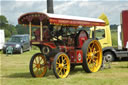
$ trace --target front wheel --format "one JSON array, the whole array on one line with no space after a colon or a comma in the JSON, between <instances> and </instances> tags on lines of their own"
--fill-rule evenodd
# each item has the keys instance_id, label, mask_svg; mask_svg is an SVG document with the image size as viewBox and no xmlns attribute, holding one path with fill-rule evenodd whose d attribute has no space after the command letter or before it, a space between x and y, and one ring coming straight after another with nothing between
<instances>
[{"instance_id":1,"label":"front wheel","mask_svg":"<svg viewBox=\"0 0 128 85\"><path fill-rule=\"evenodd\" d=\"M82 49L83 53L83 64L82 65L84 70L89 73L96 72L101 68L102 62L102 48L98 40L90 39L88 39L83 45Z\"/></svg>"},{"instance_id":2,"label":"front wheel","mask_svg":"<svg viewBox=\"0 0 128 85\"><path fill-rule=\"evenodd\" d=\"M53 62L53 71L57 79L58 78L66 78L68 75L70 71L70 61L68 57L65 53L61 52L60 52L57 54L56 55Z\"/></svg>"},{"instance_id":3,"label":"front wheel","mask_svg":"<svg viewBox=\"0 0 128 85\"><path fill-rule=\"evenodd\" d=\"M33 77L42 77L46 74L47 70L46 60L45 56L41 53L37 53L33 55L30 61L30 65L29 66L30 72Z\"/></svg>"}]
</instances>

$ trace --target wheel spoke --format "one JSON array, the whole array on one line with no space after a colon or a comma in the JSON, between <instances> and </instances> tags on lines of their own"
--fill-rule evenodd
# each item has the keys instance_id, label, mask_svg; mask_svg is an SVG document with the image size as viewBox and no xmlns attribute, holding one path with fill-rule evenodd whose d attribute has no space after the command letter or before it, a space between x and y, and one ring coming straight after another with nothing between
<instances>
[{"instance_id":1,"label":"wheel spoke","mask_svg":"<svg viewBox=\"0 0 128 85\"><path fill-rule=\"evenodd\" d=\"M97 59L98 57L99 56L94 56L94 59Z\"/></svg>"},{"instance_id":2,"label":"wheel spoke","mask_svg":"<svg viewBox=\"0 0 128 85\"><path fill-rule=\"evenodd\" d=\"M62 68L61 67L58 73L60 74L62 72Z\"/></svg>"},{"instance_id":3,"label":"wheel spoke","mask_svg":"<svg viewBox=\"0 0 128 85\"><path fill-rule=\"evenodd\" d=\"M34 66L33 69L37 68L37 66Z\"/></svg>"},{"instance_id":4,"label":"wheel spoke","mask_svg":"<svg viewBox=\"0 0 128 85\"><path fill-rule=\"evenodd\" d=\"M56 67L59 68L60 68L60 64L57 64Z\"/></svg>"},{"instance_id":5,"label":"wheel spoke","mask_svg":"<svg viewBox=\"0 0 128 85\"><path fill-rule=\"evenodd\" d=\"M66 69L62 69L64 70L64 75L66 73Z\"/></svg>"},{"instance_id":6,"label":"wheel spoke","mask_svg":"<svg viewBox=\"0 0 128 85\"><path fill-rule=\"evenodd\" d=\"M39 63L43 60L42 56L39 62Z\"/></svg>"},{"instance_id":7,"label":"wheel spoke","mask_svg":"<svg viewBox=\"0 0 128 85\"><path fill-rule=\"evenodd\" d=\"M40 69L36 68L38 69L34 72L37 74L38 74L38 70Z\"/></svg>"},{"instance_id":8,"label":"wheel spoke","mask_svg":"<svg viewBox=\"0 0 128 85\"><path fill-rule=\"evenodd\" d=\"M36 57L34 60L37 65L37 62Z\"/></svg>"},{"instance_id":9,"label":"wheel spoke","mask_svg":"<svg viewBox=\"0 0 128 85\"><path fill-rule=\"evenodd\" d=\"M38 61L40 64L40 56L38 56Z\"/></svg>"},{"instance_id":10,"label":"wheel spoke","mask_svg":"<svg viewBox=\"0 0 128 85\"><path fill-rule=\"evenodd\" d=\"M66 72L67 68L67 66L64 66L63 71L64 69L64 74Z\"/></svg>"},{"instance_id":11,"label":"wheel spoke","mask_svg":"<svg viewBox=\"0 0 128 85\"><path fill-rule=\"evenodd\" d=\"M90 53L91 51L91 47L88 47L89 51Z\"/></svg>"},{"instance_id":12,"label":"wheel spoke","mask_svg":"<svg viewBox=\"0 0 128 85\"><path fill-rule=\"evenodd\" d=\"M61 56L61 63L63 63L63 56Z\"/></svg>"},{"instance_id":13,"label":"wheel spoke","mask_svg":"<svg viewBox=\"0 0 128 85\"><path fill-rule=\"evenodd\" d=\"M92 60L90 59L89 58L88 64L90 64Z\"/></svg>"},{"instance_id":14,"label":"wheel spoke","mask_svg":"<svg viewBox=\"0 0 128 85\"><path fill-rule=\"evenodd\" d=\"M92 51L94 54L95 50L95 46Z\"/></svg>"},{"instance_id":15,"label":"wheel spoke","mask_svg":"<svg viewBox=\"0 0 128 85\"><path fill-rule=\"evenodd\" d=\"M37 65L36 64L38 63L33 62L33 64Z\"/></svg>"},{"instance_id":16,"label":"wheel spoke","mask_svg":"<svg viewBox=\"0 0 128 85\"><path fill-rule=\"evenodd\" d=\"M66 67L65 65L63 69L67 69L67 65Z\"/></svg>"},{"instance_id":17,"label":"wheel spoke","mask_svg":"<svg viewBox=\"0 0 128 85\"><path fill-rule=\"evenodd\" d=\"M91 65L90 63L89 68L92 69L93 67L92 63Z\"/></svg>"},{"instance_id":18,"label":"wheel spoke","mask_svg":"<svg viewBox=\"0 0 128 85\"><path fill-rule=\"evenodd\" d=\"M66 59L65 58L63 55L62 63L64 63Z\"/></svg>"},{"instance_id":19,"label":"wheel spoke","mask_svg":"<svg viewBox=\"0 0 128 85\"><path fill-rule=\"evenodd\" d=\"M101 51L95 51L97 52L93 52L96 54L100 52Z\"/></svg>"},{"instance_id":20,"label":"wheel spoke","mask_svg":"<svg viewBox=\"0 0 128 85\"><path fill-rule=\"evenodd\" d=\"M63 59L63 63L65 63L65 60L67 59Z\"/></svg>"},{"instance_id":21,"label":"wheel spoke","mask_svg":"<svg viewBox=\"0 0 128 85\"><path fill-rule=\"evenodd\" d=\"M96 62L97 64L96 60L93 60L93 68L96 67Z\"/></svg>"},{"instance_id":22,"label":"wheel spoke","mask_svg":"<svg viewBox=\"0 0 128 85\"><path fill-rule=\"evenodd\" d=\"M93 48L95 45L93 42L91 47Z\"/></svg>"},{"instance_id":23,"label":"wheel spoke","mask_svg":"<svg viewBox=\"0 0 128 85\"><path fill-rule=\"evenodd\" d=\"M60 57L58 60L60 64Z\"/></svg>"},{"instance_id":24,"label":"wheel spoke","mask_svg":"<svg viewBox=\"0 0 128 85\"><path fill-rule=\"evenodd\" d=\"M93 50L90 46L90 52L93 52Z\"/></svg>"},{"instance_id":25,"label":"wheel spoke","mask_svg":"<svg viewBox=\"0 0 128 85\"><path fill-rule=\"evenodd\" d=\"M40 72L43 73L44 72L40 67Z\"/></svg>"},{"instance_id":26,"label":"wheel spoke","mask_svg":"<svg viewBox=\"0 0 128 85\"><path fill-rule=\"evenodd\" d=\"M57 62L56 62L57 65L61 64Z\"/></svg>"},{"instance_id":27,"label":"wheel spoke","mask_svg":"<svg viewBox=\"0 0 128 85\"><path fill-rule=\"evenodd\" d=\"M62 76L63 75L61 70L60 75Z\"/></svg>"},{"instance_id":28,"label":"wheel spoke","mask_svg":"<svg viewBox=\"0 0 128 85\"><path fill-rule=\"evenodd\" d=\"M67 63L64 63L64 66L67 66Z\"/></svg>"}]
</instances>

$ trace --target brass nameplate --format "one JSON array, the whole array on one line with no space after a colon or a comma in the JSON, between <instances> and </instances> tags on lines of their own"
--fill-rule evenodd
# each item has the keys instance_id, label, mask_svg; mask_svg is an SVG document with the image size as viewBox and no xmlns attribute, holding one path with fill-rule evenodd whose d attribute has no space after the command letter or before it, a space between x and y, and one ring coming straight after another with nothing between
<instances>
[{"instance_id":1,"label":"brass nameplate","mask_svg":"<svg viewBox=\"0 0 128 85\"><path fill-rule=\"evenodd\" d=\"M40 42L32 42L32 44L40 44Z\"/></svg>"}]
</instances>

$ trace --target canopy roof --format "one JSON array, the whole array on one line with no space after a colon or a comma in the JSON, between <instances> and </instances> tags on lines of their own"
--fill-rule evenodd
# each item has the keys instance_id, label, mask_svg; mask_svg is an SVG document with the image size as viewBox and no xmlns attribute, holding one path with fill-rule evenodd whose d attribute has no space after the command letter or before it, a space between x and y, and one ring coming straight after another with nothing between
<instances>
[{"instance_id":1,"label":"canopy roof","mask_svg":"<svg viewBox=\"0 0 128 85\"><path fill-rule=\"evenodd\" d=\"M33 25L40 25L40 21L44 22L42 23L45 24L49 22L51 24L59 25L76 26L81 26L79 25L84 26L104 26L105 24L105 22L103 20L94 18L81 17L73 16L62 15L54 14L45 13L37 12L30 12L32 13L27 13L22 15L22 16L19 17L18 22L20 24L27 24L28 26L29 22L32 22Z\"/></svg>"}]
</instances>

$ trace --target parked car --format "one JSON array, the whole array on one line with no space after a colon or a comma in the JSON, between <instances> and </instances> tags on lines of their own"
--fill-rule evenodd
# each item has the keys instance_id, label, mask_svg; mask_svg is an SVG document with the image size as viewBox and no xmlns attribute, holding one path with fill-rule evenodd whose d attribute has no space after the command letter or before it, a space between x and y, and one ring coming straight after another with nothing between
<instances>
[{"instance_id":1,"label":"parked car","mask_svg":"<svg viewBox=\"0 0 128 85\"><path fill-rule=\"evenodd\" d=\"M30 43L29 40L29 35L27 34L23 34L25 35L13 35L4 45L3 49L3 53L7 53L6 52L7 47L11 46L13 49L13 53L18 53L22 54L23 52L31 49Z\"/></svg>"}]
</instances>

